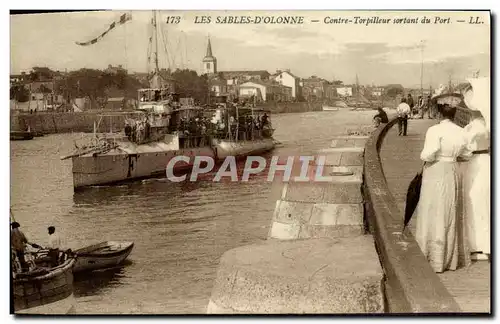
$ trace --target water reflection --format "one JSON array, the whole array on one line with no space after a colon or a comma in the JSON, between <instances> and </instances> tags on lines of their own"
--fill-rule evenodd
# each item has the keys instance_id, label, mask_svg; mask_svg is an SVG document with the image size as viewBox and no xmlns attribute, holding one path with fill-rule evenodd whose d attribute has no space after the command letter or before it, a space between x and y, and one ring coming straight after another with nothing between
<instances>
[{"instance_id":1,"label":"water reflection","mask_svg":"<svg viewBox=\"0 0 500 324\"><path fill-rule=\"evenodd\" d=\"M81 314L174 314L204 314L212 290L221 254L233 248L266 240L276 201L281 193L281 186L267 182L265 171L257 176L252 176L248 182L233 182L227 177L217 183L212 181L215 172L199 178L198 182L173 183L165 179L152 179L113 186L94 187L74 193L70 160L59 159L73 149L73 142L80 134L55 134L29 141L11 142L11 204L16 217L30 240L44 244L47 240L46 227L54 224L70 248L74 249L103 241L133 241L135 245L127 263L123 266L76 276L74 284L77 301L77 312ZM327 113L284 114L272 119L276 127L275 138L285 145L265 155L268 163L271 155L283 156L314 155L318 149L330 146L332 133L344 133L349 124L371 123L373 112L364 116L363 112ZM245 161L238 161L238 176L242 173ZM271 194L271 186L276 187L276 197Z\"/></svg>"},{"instance_id":2,"label":"water reflection","mask_svg":"<svg viewBox=\"0 0 500 324\"><path fill-rule=\"evenodd\" d=\"M110 268L88 272L84 272L75 274L73 284L75 297L80 297L96 295L106 288L109 288L121 285L122 278L126 277L126 267L134 263L130 260L125 260L121 265Z\"/></svg>"},{"instance_id":3,"label":"water reflection","mask_svg":"<svg viewBox=\"0 0 500 324\"><path fill-rule=\"evenodd\" d=\"M199 189L203 185L199 182L186 182L174 183L165 178L154 178L146 180L138 181L112 186L96 186L90 187L74 192L73 197L73 201L76 206L81 205L112 205L118 200L155 195L155 196L174 197Z\"/></svg>"}]
</instances>

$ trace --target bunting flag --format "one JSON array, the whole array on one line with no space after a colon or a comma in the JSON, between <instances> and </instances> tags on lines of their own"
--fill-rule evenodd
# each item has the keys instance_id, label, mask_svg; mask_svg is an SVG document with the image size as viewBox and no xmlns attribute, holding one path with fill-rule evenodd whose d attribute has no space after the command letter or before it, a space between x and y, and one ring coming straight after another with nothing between
<instances>
[{"instance_id":1,"label":"bunting flag","mask_svg":"<svg viewBox=\"0 0 500 324\"><path fill-rule=\"evenodd\" d=\"M112 22L109 26L107 30L97 37L89 41L85 42L76 42L76 44L82 46L86 46L91 45L96 43L100 40L113 29L118 26L122 25L128 21L132 19L132 17L130 13L126 13L122 15L121 15L119 19L116 21Z\"/></svg>"}]
</instances>

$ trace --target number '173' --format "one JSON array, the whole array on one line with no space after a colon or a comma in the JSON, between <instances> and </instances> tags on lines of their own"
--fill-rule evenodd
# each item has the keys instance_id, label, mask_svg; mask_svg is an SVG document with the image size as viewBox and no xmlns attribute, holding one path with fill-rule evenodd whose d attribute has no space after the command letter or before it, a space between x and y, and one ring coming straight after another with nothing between
<instances>
[{"instance_id":1,"label":"number '173'","mask_svg":"<svg viewBox=\"0 0 500 324\"><path fill-rule=\"evenodd\" d=\"M179 24L180 22L180 16L169 16L167 17L166 18L166 23L169 24Z\"/></svg>"}]
</instances>

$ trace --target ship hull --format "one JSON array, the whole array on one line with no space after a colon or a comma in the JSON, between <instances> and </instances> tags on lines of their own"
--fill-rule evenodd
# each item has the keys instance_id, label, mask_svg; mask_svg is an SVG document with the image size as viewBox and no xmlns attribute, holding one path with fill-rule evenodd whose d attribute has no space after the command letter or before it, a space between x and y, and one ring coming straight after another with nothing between
<instances>
[{"instance_id":1,"label":"ship hull","mask_svg":"<svg viewBox=\"0 0 500 324\"><path fill-rule=\"evenodd\" d=\"M74 267L73 268L73 273L103 269L119 265L128 257L132 250L134 245L133 242L110 242L106 241L99 244L90 246L76 251L78 257ZM102 250L111 246L112 250L104 252Z\"/></svg>"},{"instance_id":2,"label":"ship hull","mask_svg":"<svg viewBox=\"0 0 500 324\"><path fill-rule=\"evenodd\" d=\"M228 156L243 157L256 154L260 154L264 153L273 149L275 145L273 138L266 138L266 139L250 141L242 141L234 142L236 141L214 140L213 145L216 151L217 159L220 160L224 160Z\"/></svg>"},{"instance_id":3,"label":"ship hull","mask_svg":"<svg viewBox=\"0 0 500 324\"><path fill-rule=\"evenodd\" d=\"M33 139L35 135L33 132L23 131L11 131L10 134L10 139L11 141L20 140L31 140Z\"/></svg>"},{"instance_id":4,"label":"ship hull","mask_svg":"<svg viewBox=\"0 0 500 324\"><path fill-rule=\"evenodd\" d=\"M178 171L189 170L192 166L195 156L207 156L215 159L215 155L213 149L209 147L153 152L144 152L131 154L125 153L119 153L101 154L94 156L90 155L75 157L72 158L73 166L73 180L74 188L78 189L91 186L111 184L120 182L161 176L166 174L166 168L171 159L177 156L186 156L190 157L190 163L176 162L173 172Z\"/></svg>"},{"instance_id":5,"label":"ship hull","mask_svg":"<svg viewBox=\"0 0 500 324\"><path fill-rule=\"evenodd\" d=\"M215 160L223 160L228 156L242 157L250 155L255 155L264 153L273 149L275 145L272 138L250 141L238 141L214 140L211 147L206 147L187 149L151 152L140 152L132 154L128 153L113 153L72 157L73 167L73 181L75 190L91 186L106 185L122 182L161 176L165 176L166 172L166 168L171 159L177 156L186 156L190 158L190 163L176 162L174 166L174 172L188 171L192 168L194 161L194 157L199 156L211 157Z\"/></svg>"},{"instance_id":6,"label":"ship hull","mask_svg":"<svg viewBox=\"0 0 500 324\"><path fill-rule=\"evenodd\" d=\"M14 314L32 314L61 315L75 312L75 299L73 293L73 275L72 268L76 262L72 257L56 268L52 268L47 274L20 279L14 279L13 289L14 293Z\"/></svg>"}]
</instances>

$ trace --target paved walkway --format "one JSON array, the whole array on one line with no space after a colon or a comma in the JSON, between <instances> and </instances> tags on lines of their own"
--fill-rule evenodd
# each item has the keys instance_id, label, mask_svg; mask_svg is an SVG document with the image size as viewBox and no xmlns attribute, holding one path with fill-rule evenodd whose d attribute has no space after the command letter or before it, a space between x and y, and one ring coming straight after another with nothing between
<instances>
[{"instance_id":1,"label":"paved walkway","mask_svg":"<svg viewBox=\"0 0 500 324\"><path fill-rule=\"evenodd\" d=\"M403 220L404 211L407 188L410 182L422 166L422 161L418 158L422 149L426 131L428 127L433 126L436 122L435 120L409 120L408 127L408 136L404 137L397 136L397 125L393 126L387 135L382 145L380 155L382 162L382 166L391 192L395 198L401 211L401 219ZM468 268L455 271L448 271L438 275L448 290L455 298L461 309L465 312L490 312L490 263L486 261L475 262Z\"/></svg>"}]
</instances>

